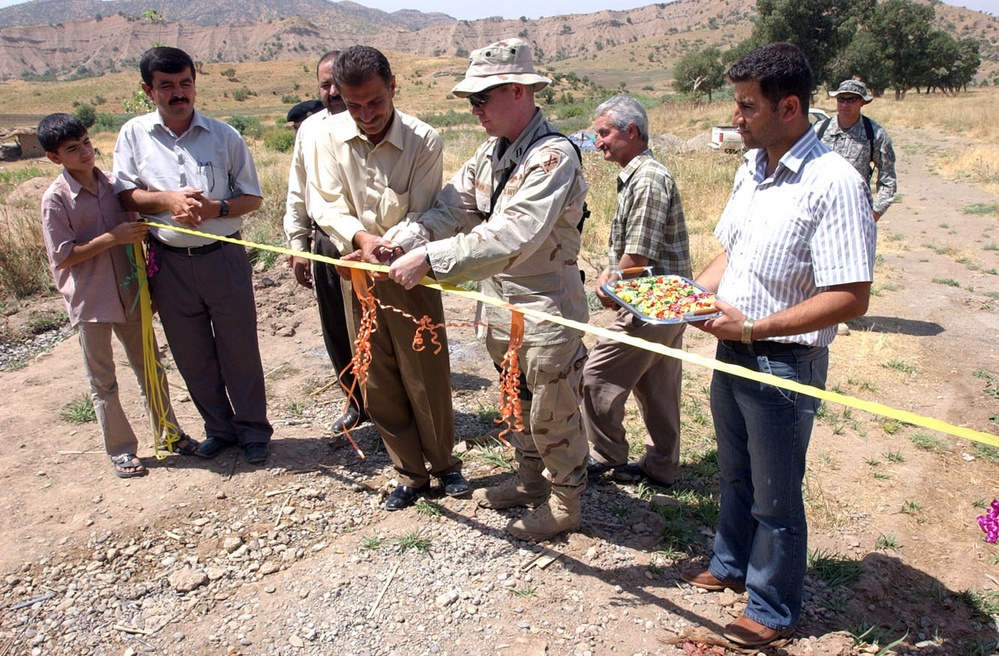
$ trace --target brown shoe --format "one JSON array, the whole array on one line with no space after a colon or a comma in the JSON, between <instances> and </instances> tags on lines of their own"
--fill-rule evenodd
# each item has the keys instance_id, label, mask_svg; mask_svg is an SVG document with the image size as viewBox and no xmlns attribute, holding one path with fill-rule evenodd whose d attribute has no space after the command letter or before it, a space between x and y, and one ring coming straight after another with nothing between
<instances>
[{"instance_id":1,"label":"brown shoe","mask_svg":"<svg viewBox=\"0 0 999 656\"><path fill-rule=\"evenodd\" d=\"M765 646L780 638L790 637L793 633L793 628L787 628L778 630L769 628L743 615L736 620L726 626L723 636L738 646L754 648Z\"/></svg>"},{"instance_id":2,"label":"brown shoe","mask_svg":"<svg viewBox=\"0 0 999 656\"><path fill-rule=\"evenodd\" d=\"M681 579L694 586L710 591L721 591L725 589L730 589L738 593L745 592L745 585L740 583L722 581L710 573L708 569L702 570L689 570L681 572Z\"/></svg>"}]
</instances>

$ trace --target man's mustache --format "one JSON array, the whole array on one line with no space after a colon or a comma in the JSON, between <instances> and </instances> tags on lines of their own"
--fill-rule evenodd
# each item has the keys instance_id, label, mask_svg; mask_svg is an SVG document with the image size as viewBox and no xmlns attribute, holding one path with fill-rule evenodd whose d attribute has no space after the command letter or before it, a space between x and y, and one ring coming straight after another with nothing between
<instances>
[{"instance_id":1,"label":"man's mustache","mask_svg":"<svg viewBox=\"0 0 999 656\"><path fill-rule=\"evenodd\" d=\"M187 103L188 99L184 97L175 97L170 99L169 104L172 105L182 103Z\"/></svg>"}]
</instances>

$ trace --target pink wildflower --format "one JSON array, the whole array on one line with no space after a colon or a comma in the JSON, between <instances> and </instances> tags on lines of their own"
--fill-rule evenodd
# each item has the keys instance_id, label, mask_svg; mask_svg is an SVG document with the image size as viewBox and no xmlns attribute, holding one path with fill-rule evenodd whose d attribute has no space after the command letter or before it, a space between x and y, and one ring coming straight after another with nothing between
<instances>
[{"instance_id":1,"label":"pink wildflower","mask_svg":"<svg viewBox=\"0 0 999 656\"><path fill-rule=\"evenodd\" d=\"M986 541L995 544L999 538L999 500L993 500L990 508L985 515L981 515L977 517L978 524L982 530L986 535Z\"/></svg>"}]
</instances>

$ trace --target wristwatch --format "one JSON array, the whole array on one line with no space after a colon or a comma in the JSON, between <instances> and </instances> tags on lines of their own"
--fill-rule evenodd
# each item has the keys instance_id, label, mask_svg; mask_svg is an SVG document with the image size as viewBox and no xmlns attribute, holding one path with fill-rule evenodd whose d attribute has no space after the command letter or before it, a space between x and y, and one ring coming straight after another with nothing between
<instances>
[{"instance_id":1,"label":"wristwatch","mask_svg":"<svg viewBox=\"0 0 999 656\"><path fill-rule=\"evenodd\" d=\"M219 218L228 216L229 212L229 206L226 200L221 200L220 202L221 204L219 212Z\"/></svg>"},{"instance_id":2,"label":"wristwatch","mask_svg":"<svg viewBox=\"0 0 999 656\"><path fill-rule=\"evenodd\" d=\"M741 340L742 343L747 345L752 343L752 333L754 324L754 320L746 318L742 327Z\"/></svg>"}]
</instances>

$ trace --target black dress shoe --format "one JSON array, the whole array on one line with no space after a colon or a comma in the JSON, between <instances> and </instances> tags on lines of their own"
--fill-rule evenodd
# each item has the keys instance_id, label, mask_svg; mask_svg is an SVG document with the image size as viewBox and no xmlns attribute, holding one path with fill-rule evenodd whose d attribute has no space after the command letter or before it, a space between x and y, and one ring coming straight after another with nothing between
<instances>
[{"instance_id":1,"label":"black dress shoe","mask_svg":"<svg viewBox=\"0 0 999 656\"><path fill-rule=\"evenodd\" d=\"M351 430L368 419L367 414L360 411L353 406L349 406L342 416L332 424L331 430L335 433L343 432L346 429Z\"/></svg>"},{"instance_id":2,"label":"black dress shoe","mask_svg":"<svg viewBox=\"0 0 999 656\"><path fill-rule=\"evenodd\" d=\"M394 511L404 509L412 505L416 501L418 494L425 494L429 492L430 486L429 482L418 488L414 488L406 485L399 485L387 499L384 505L388 511Z\"/></svg>"},{"instance_id":3,"label":"black dress shoe","mask_svg":"<svg viewBox=\"0 0 999 656\"><path fill-rule=\"evenodd\" d=\"M259 464L264 462L267 458L269 454L269 446L267 442L256 442L247 444L244 447L244 457L247 463L254 464Z\"/></svg>"},{"instance_id":4,"label":"black dress shoe","mask_svg":"<svg viewBox=\"0 0 999 656\"><path fill-rule=\"evenodd\" d=\"M196 450L195 455L205 458L214 458L226 449L236 443L220 437L212 436L208 436L200 445Z\"/></svg>"},{"instance_id":5,"label":"black dress shoe","mask_svg":"<svg viewBox=\"0 0 999 656\"><path fill-rule=\"evenodd\" d=\"M441 484L446 495L452 497L458 497L467 494L470 489L469 483L460 472L450 472L440 478Z\"/></svg>"}]
</instances>

